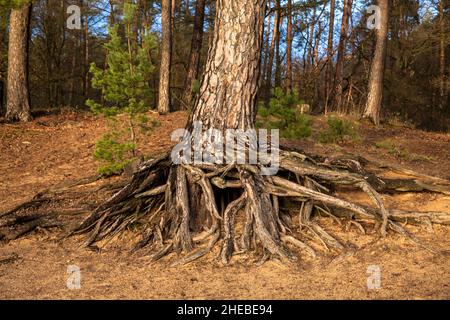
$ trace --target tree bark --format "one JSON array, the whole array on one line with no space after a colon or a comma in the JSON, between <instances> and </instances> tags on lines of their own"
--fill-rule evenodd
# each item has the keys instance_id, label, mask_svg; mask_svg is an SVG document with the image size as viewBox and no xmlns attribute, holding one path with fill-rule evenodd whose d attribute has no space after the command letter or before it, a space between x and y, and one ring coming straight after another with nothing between
<instances>
[{"instance_id":1,"label":"tree bark","mask_svg":"<svg viewBox=\"0 0 450 320\"><path fill-rule=\"evenodd\" d=\"M286 61L286 87L288 92L292 92L293 81L292 60L292 54L293 32L293 19L292 4L292 0L288 0L287 7L287 19L288 19L287 23L286 56L287 56Z\"/></svg>"},{"instance_id":2,"label":"tree bark","mask_svg":"<svg viewBox=\"0 0 450 320\"><path fill-rule=\"evenodd\" d=\"M329 30L328 36L327 55L326 80L326 93L325 110L325 114L327 114L329 106L330 97L331 95L331 91L333 87L333 80L332 76L333 66L333 43L334 31L335 9L335 0L330 0L330 7Z\"/></svg>"},{"instance_id":3,"label":"tree bark","mask_svg":"<svg viewBox=\"0 0 450 320\"><path fill-rule=\"evenodd\" d=\"M385 66L387 41L389 10L389 0L378 0L378 5L381 11L380 22L380 27L376 31L376 44L374 57L372 63L369 84L369 92L366 107L364 113L364 117L370 118L378 126L380 122L380 114L383 92L383 82Z\"/></svg>"},{"instance_id":4,"label":"tree bark","mask_svg":"<svg viewBox=\"0 0 450 320\"><path fill-rule=\"evenodd\" d=\"M216 10L215 26L212 44L210 48L208 57L198 98L191 115L188 127L192 125L193 121L202 121L204 128L229 129L243 129L254 128L256 113L257 91L258 92L265 10L266 0L244 0L238 1L218 0L216 4Z\"/></svg>"},{"instance_id":5,"label":"tree bark","mask_svg":"<svg viewBox=\"0 0 450 320\"><path fill-rule=\"evenodd\" d=\"M204 25L205 11L205 0L197 0L196 4L194 21L193 32L191 47L189 58L189 62L187 76L185 83L185 89L183 101L185 107L190 107L192 101L194 85L196 80L198 80L200 65L200 59L203 40Z\"/></svg>"},{"instance_id":6,"label":"tree bark","mask_svg":"<svg viewBox=\"0 0 450 320\"><path fill-rule=\"evenodd\" d=\"M446 104L446 98L447 98L445 86L445 34L444 11L444 0L439 1L439 23L440 35L439 70L440 77L439 92L439 106L442 112L444 111L444 107ZM441 116L442 121L443 120L444 116Z\"/></svg>"},{"instance_id":7,"label":"tree bark","mask_svg":"<svg viewBox=\"0 0 450 320\"><path fill-rule=\"evenodd\" d=\"M338 52L336 64L335 77L334 100L333 107L333 111L339 111L342 109L343 81L343 70L344 66L345 50L347 37L347 33L349 22L349 18L351 14L352 0L344 0L343 18L342 18L340 38L338 48Z\"/></svg>"},{"instance_id":8,"label":"tree bark","mask_svg":"<svg viewBox=\"0 0 450 320\"><path fill-rule=\"evenodd\" d=\"M31 119L29 95L28 80L28 48L29 28L31 9L31 3L12 10L10 18L9 44L8 55L8 67L6 119L9 121L28 121Z\"/></svg>"},{"instance_id":9,"label":"tree bark","mask_svg":"<svg viewBox=\"0 0 450 320\"><path fill-rule=\"evenodd\" d=\"M277 24L276 47L276 55L275 72L275 87L280 87L281 85L281 76L282 78L281 72L282 74L281 67L281 50L280 52L281 35L280 28L283 22L283 18L281 10L281 1L277 0L277 16L278 14Z\"/></svg>"},{"instance_id":10,"label":"tree bark","mask_svg":"<svg viewBox=\"0 0 450 320\"><path fill-rule=\"evenodd\" d=\"M170 112L170 74L171 66L172 44L172 25L171 21L172 9L171 10L172 5L171 0L162 0L162 34L161 57L160 72L159 93L158 112L161 114L166 114Z\"/></svg>"},{"instance_id":11,"label":"tree bark","mask_svg":"<svg viewBox=\"0 0 450 320\"><path fill-rule=\"evenodd\" d=\"M266 82L267 92L269 93L271 89L272 85L273 65L274 64L275 50L278 39L280 24L281 17L280 16L280 12L278 9L275 15L274 26L272 37L271 45L269 54L269 58L267 68L267 74L266 72L267 77ZM280 5L279 4L279 1L277 1L276 6ZM270 94L268 94L267 98L270 98Z\"/></svg>"}]
</instances>

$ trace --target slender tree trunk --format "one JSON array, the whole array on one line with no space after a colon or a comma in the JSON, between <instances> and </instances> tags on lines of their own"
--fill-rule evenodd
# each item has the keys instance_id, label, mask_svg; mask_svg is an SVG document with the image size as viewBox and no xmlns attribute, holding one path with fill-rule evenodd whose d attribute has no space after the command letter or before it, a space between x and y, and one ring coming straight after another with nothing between
<instances>
[{"instance_id":1,"label":"slender tree trunk","mask_svg":"<svg viewBox=\"0 0 450 320\"><path fill-rule=\"evenodd\" d=\"M183 101L185 107L190 107L193 95L193 92L195 81L199 81L198 80L200 65L200 58L203 40L204 21L205 15L205 0L197 0L196 4L194 21L193 32L191 47L189 58L189 62L187 76L185 83L185 89Z\"/></svg>"},{"instance_id":2,"label":"slender tree trunk","mask_svg":"<svg viewBox=\"0 0 450 320\"><path fill-rule=\"evenodd\" d=\"M175 24L176 12L177 2L176 0L172 0L171 5L171 19L172 33L172 37L175 33Z\"/></svg>"},{"instance_id":3,"label":"slender tree trunk","mask_svg":"<svg viewBox=\"0 0 450 320\"><path fill-rule=\"evenodd\" d=\"M194 107L188 127L192 126L193 121L201 121L206 129L213 127L219 129L245 129L254 128L256 116L256 106L259 81L265 10L266 0L242 0L238 2L226 0L216 0L217 11L212 45L209 52L199 96Z\"/></svg>"},{"instance_id":4,"label":"slender tree trunk","mask_svg":"<svg viewBox=\"0 0 450 320\"><path fill-rule=\"evenodd\" d=\"M287 7L287 19L288 19L287 23L286 56L286 87L288 92L292 92L293 81L292 60L292 55L293 33L293 19L292 4L292 0L288 0Z\"/></svg>"},{"instance_id":5,"label":"slender tree trunk","mask_svg":"<svg viewBox=\"0 0 450 320\"><path fill-rule=\"evenodd\" d=\"M84 62L85 68L84 81L85 93L86 97L89 97L89 89L90 85L89 76L89 54L90 56L89 49L89 23L88 16L87 13L85 18L84 33Z\"/></svg>"},{"instance_id":6,"label":"slender tree trunk","mask_svg":"<svg viewBox=\"0 0 450 320\"><path fill-rule=\"evenodd\" d=\"M440 38L440 42L439 65L440 74L439 97L439 101L441 112L443 112L444 107L446 104L446 100L447 96L445 91L445 34L444 11L444 0L439 1L439 18Z\"/></svg>"},{"instance_id":7,"label":"slender tree trunk","mask_svg":"<svg viewBox=\"0 0 450 320\"><path fill-rule=\"evenodd\" d=\"M2 77L0 77L0 115L1 117L4 113L4 102L5 94L4 90L5 86L4 85L4 81Z\"/></svg>"},{"instance_id":8,"label":"slender tree trunk","mask_svg":"<svg viewBox=\"0 0 450 320\"><path fill-rule=\"evenodd\" d=\"M75 105L75 90L76 72L77 58L78 54L77 53L79 48L79 44L78 37L74 37L73 42L73 52L71 64L71 78L70 82L69 101L69 105L73 108Z\"/></svg>"},{"instance_id":9,"label":"slender tree trunk","mask_svg":"<svg viewBox=\"0 0 450 320\"><path fill-rule=\"evenodd\" d=\"M9 121L28 121L31 119L28 82L28 48L29 28L31 9L31 3L12 10L10 18L9 43L8 54L8 69L6 119Z\"/></svg>"},{"instance_id":10,"label":"slender tree trunk","mask_svg":"<svg viewBox=\"0 0 450 320\"><path fill-rule=\"evenodd\" d=\"M281 79L282 77L281 72L282 74L281 65L282 61L281 60L281 52L280 48L281 40L281 32L280 28L283 22L283 18L281 10L281 2L278 0L277 5L277 10L278 18L277 22L278 24L277 28L276 45L276 50L275 77L275 87L281 87Z\"/></svg>"},{"instance_id":11,"label":"slender tree trunk","mask_svg":"<svg viewBox=\"0 0 450 320\"><path fill-rule=\"evenodd\" d=\"M314 7L313 12L313 16L312 21L310 26L309 35L308 40L309 38L308 45L308 50L307 63L308 69L310 72L311 68L310 68L313 64L313 59L314 61L313 54L313 47L315 36L314 38L316 26L316 7Z\"/></svg>"},{"instance_id":12,"label":"slender tree trunk","mask_svg":"<svg viewBox=\"0 0 450 320\"><path fill-rule=\"evenodd\" d=\"M328 37L327 54L326 80L325 78L326 85L326 93L325 110L325 114L329 113L328 112L330 96L331 96L331 91L333 87L333 80L332 76L333 68L333 42L334 30L335 8L335 0L330 0L330 7L329 30Z\"/></svg>"},{"instance_id":13,"label":"slender tree trunk","mask_svg":"<svg viewBox=\"0 0 450 320\"><path fill-rule=\"evenodd\" d=\"M162 0L162 34L161 57L160 72L159 93L158 112L161 114L166 114L170 112L170 74L171 66L172 44L172 25L171 21L172 9L172 0Z\"/></svg>"},{"instance_id":14,"label":"slender tree trunk","mask_svg":"<svg viewBox=\"0 0 450 320\"><path fill-rule=\"evenodd\" d=\"M271 45L269 55L269 60L267 68L267 81L266 85L268 93L269 93L267 98L271 97L269 92L272 86L272 81L273 69L275 53L276 44L278 43L278 40L280 24L281 17L280 16L280 10L277 10L275 15L274 26ZM277 0L277 1L276 5L278 9L280 2L281 1Z\"/></svg>"},{"instance_id":15,"label":"slender tree trunk","mask_svg":"<svg viewBox=\"0 0 450 320\"><path fill-rule=\"evenodd\" d=\"M269 63L270 48L271 24L271 17L269 16L267 27L266 29L265 27L264 46L264 63L262 67L262 79L264 84L268 83L267 82L268 65ZM266 13L267 15L267 11L266 9Z\"/></svg>"},{"instance_id":16,"label":"slender tree trunk","mask_svg":"<svg viewBox=\"0 0 450 320\"><path fill-rule=\"evenodd\" d=\"M385 66L387 41L389 11L389 0L378 0L378 5L381 11L380 26L376 31L377 37L374 58L373 57L369 82L369 91L368 98L364 114L364 117L370 118L378 126L380 122L380 114L383 92L383 82Z\"/></svg>"},{"instance_id":17,"label":"slender tree trunk","mask_svg":"<svg viewBox=\"0 0 450 320\"><path fill-rule=\"evenodd\" d=\"M343 80L343 73L346 43L347 34L352 5L352 0L344 0L343 18L342 18L340 38L338 47L338 51L336 64L335 77L334 100L333 110L338 111L342 110Z\"/></svg>"}]
</instances>

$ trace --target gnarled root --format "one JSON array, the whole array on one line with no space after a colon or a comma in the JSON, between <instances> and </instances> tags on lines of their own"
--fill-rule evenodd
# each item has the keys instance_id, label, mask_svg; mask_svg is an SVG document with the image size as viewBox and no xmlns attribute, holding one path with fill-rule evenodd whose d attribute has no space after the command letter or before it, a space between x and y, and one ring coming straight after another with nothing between
<instances>
[{"instance_id":1,"label":"gnarled root","mask_svg":"<svg viewBox=\"0 0 450 320\"><path fill-rule=\"evenodd\" d=\"M272 256L291 261L297 259L286 245L292 245L315 257L315 252L309 245L299 240L293 233L292 213L285 205L290 201L302 203L298 219L298 225L319 239L326 248L342 250L344 246L311 218L317 212L326 214L337 220L342 212L351 213L352 223L365 233L363 226L354 219L371 220L381 224L380 234L385 235L388 229L410 237L409 233L396 222L407 219L421 223L425 218L434 223L449 224L450 213L421 213L390 211L386 208L381 197L367 177L356 172L349 166L336 168L327 163L319 163L311 158L295 152L281 152L280 173L276 176L262 176L259 166L239 165L172 165L168 155L146 162L125 187L94 211L72 234L90 233L84 245L89 246L96 242L113 237L132 224L137 223L144 226L143 238L134 249L150 246L154 253L151 260L157 260L172 252L183 253L182 258L173 265L189 263L209 253L217 243L221 243L220 257L223 263L228 263L233 255L253 250L262 252L262 262ZM332 196L330 187L338 185L353 185L366 193L377 207L369 208Z\"/></svg>"}]
</instances>

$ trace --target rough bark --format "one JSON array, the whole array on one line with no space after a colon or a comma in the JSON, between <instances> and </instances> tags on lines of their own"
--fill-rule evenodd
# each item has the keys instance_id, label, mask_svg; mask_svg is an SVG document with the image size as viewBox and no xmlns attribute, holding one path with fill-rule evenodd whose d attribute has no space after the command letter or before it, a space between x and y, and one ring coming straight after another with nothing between
<instances>
[{"instance_id":1,"label":"rough bark","mask_svg":"<svg viewBox=\"0 0 450 320\"><path fill-rule=\"evenodd\" d=\"M445 82L446 84L445 73L445 25L444 18L445 20L444 13L444 0L439 1L439 28L440 32L439 47L439 76L440 80L439 87L439 105L442 112L446 103L447 97L446 93L446 89Z\"/></svg>"},{"instance_id":2,"label":"rough bark","mask_svg":"<svg viewBox=\"0 0 450 320\"><path fill-rule=\"evenodd\" d=\"M282 77L281 72L282 74L281 65L282 61L281 54L281 50L280 46L281 42L281 32L280 28L283 23L283 17L281 8L281 4L280 0L277 0L277 13L278 17L277 21L278 25L277 27L276 44L276 51L275 55L276 59L275 64L275 87L281 87L281 79Z\"/></svg>"},{"instance_id":3,"label":"rough bark","mask_svg":"<svg viewBox=\"0 0 450 320\"><path fill-rule=\"evenodd\" d=\"M256 114L256 99L259 81L262 42L265 8L265 1L244 0L236 2L221 0L216 3L217 11L213 38L209 53L198 98L190 119L190 125L195 121L202 121L206 128L229 129L244 129L253 128Z\"/></svg>"},{"instance_id":4,"label":"rough bark","mask_svg":"<svg viewBox=\"0 0 450 320\"><path fill-rule=\"evenodd\" d=\"M31 3L11 11L10 22L8 58L7 102L6 111L6 119L9 121L28 121L31 119L29 95L28 80L28 48L29 28L31 9Z\"/></svg>"},{"instance_id":5,"label":"rough bark","mask_svg":"<svg viewBox=\"0 0 450 320\"><path fill-rule=\"evenodd\" d=\"M286 55L286 74L287 72L286 79L286 87L289 93L290 92L292 91L293 83L292 54L293 34L293 19L292 4L292 0L288 0L287 7L287 17L288 21L287 22Z\"/></svg>"},{"instance_id":6,"label":"rough bark","mask_svg":"<svg viewBox=\"0 0 450 320\"><path fill-rule=\"evenodd\" d=\"M172 24L171 20L172 10L172 0L162 0L162 33L161 56L160 70L159 91L158 112L161 114L166 114L170 112L170 73L171 67L172 45Z\"/></svg>"},{"instance_id":7,"label":"rough bark","mask_svg":"<svg viewBox=\"0 0 450 320\"><path fill-rule=\"evenodd\" d=\"M348 27L349 23L349 18L351 14L352 0L344 0L343 16L341 25L340 38L338 46L337 58L335 72L335 84L333 93L334 97L333 107L333 111L339 111L342 109L343 91L343 73L345 53L346 44Z\"/></svg>"},{"instance_id":8,"label":"rough bark","mask_svg":"<svg viewBox=\"0 0 450 320\"><path fill-rule=\"evenodd\" d=\"M195 81L198 81L199 75L200 63L200 59L203 40L204 25L205 13L205 8L206 0L197 0L196 2L193 32L189 57L189 61L187 75L185 83L185 89L184 96L183 100L185 109L191 106Z\"/></svg>"},{"instance_id":9,"label":"rough bark","mask_svg":"<svg viewBox=\"0 0 450 320\"><path fill-rule=\"evenodd\" d=\"M281 11L277 10L275 15L274 22L274 26L272 36L268 62L266 76L266 90L268 91L267 100L270 98L270 91L272 87L273 66L274 64L276 45L278 42L278 40L280 24L281 17L280 16ZM279 1L278 0L276 6L278 6Z\"/></svg>"},{"instance_id":10,"label":"rough bark","mask_svg":"<svg viewBox=\"0 0 450 320\"><path fill-rule=\"evenodd\" d=\"M333 79L332 75L333 69L333 43L334 31L335 9L335 0L330 0L330 8L329 29L328 38L327 51L327 55L326 80L325 78L326 84L326 93L325 110L325 114L327 114L329 106L330 99L333 86Z\"/></svg>"},{"instance_id":11,"label":"rough bark","mask_svg":"<svg viewBox=\"0 0 450 320\"><path fill-rule=\"evenodd\" d=\"M368 97L364 113L364 116L372 120L374 124L379 125L380 121L380 112L382 103L383 91L383 83L386 57L387 37L388 29L389 5L388 0L379 0L378 5L381 11L380 24L380 28L376 30L376 42L375 51L372 63L368 89L369 90Z\"/></svg>"}]
</instances>

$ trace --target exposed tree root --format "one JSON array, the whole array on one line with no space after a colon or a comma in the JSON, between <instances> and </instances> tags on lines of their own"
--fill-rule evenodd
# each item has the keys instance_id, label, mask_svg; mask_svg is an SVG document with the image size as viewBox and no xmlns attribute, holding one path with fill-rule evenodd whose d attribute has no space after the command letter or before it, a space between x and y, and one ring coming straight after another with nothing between
<instances>
[{"instance_id":1,"label":"exposed tree root","mask_svg":"<svg viewBox=\"0 0 450 320\"><path fill-rule=\"evenodd\" d=\"M427 178L427 184L416 179L394 180L381 179L365 169L366 161L361 158L349 157L328 159L304 154L299 150L280 151L280 172L275 176L262 176L258 166L231 164L227 165L172 165L169 153L144 163L129 182L106 185L106 189L121 189L98 207L79 225L69 235L88 234L83 246L90 246L99 241L107 243L131 226L141 225L142 238L135 246L133 252L147 246L153 252L151 259L156 261L173 252L183 253L173 265L189 263L207 254L220 242L220 260L225 264L229 263L233 255L254 251L261 255L259 264L272 257L288 261L297 259L287 247L293 246L314 257L317 253L311 246L297 237L300 232L308 239L321 243L326 250L343 250L344 246L339 240L318 224L314 216L319 214L330 217L340 225L345 218L348 227L352 226L358 229L362 234L366 233L367 223L374 222L383 237L390 230L404 236L432 252L402 226L407 223L423 224L431 228L433 224L450 225L450 212L418 212L395 210L388 210L384 204L380 192L426 191L448 194L450 189L446 180ZM64 225L63 216L71 216L89 211L88 207L42 211L44 206L73 197L73 188L95 182L95 176L60 188L39 193L32 199L0 215L0 240L14 240L38 228L47 228ZM334 196L332 191L340 186L352 186L366 193L374 206L370 207L356 204ZM104 189L104 185L86 192L87 194Z\"/></svg>"},{"instance_id":2,"label":"exposed tree root","mask_svg":"<svg viewBox=\"0 0 450 320\"><path fill-rule=\"evenodd\" d=\"M258 166L240 165L172 165L168 155L146 162L126 186L94 211L72 234L89 233L84 245L89 246L99 241L111 239L129 226L136 223L144 226L142 240L136 245L135 250L148 246L154 253L151 259L155 261L172 252L184 253L173 265L189 263L207 254L220 242L220 256L223 263L228 263L233 255L253 250L262 252L262 262L273 256L289 262L296 259L287 245L298 247L313 257L317 254L309 245L296 238L292 230L297 226L317 238L327 249L342 250L344 245L313 220L314 213L326 214L339 222L339 217L350 217L350 223L365 234L365 229L359 221L375 221L380 227L379 232L384 236L390 229L419 243L417 239L404 229L398 222L409 221L415 223L427 222L450 225L450 213L440 212L407 212L387 209L377 189L384 190L372 184L383 184L383 180L366 173L362 164L353 159L346 167L344 160L335 166L331 163L321 163L300 153L283 151L281 155L280 171L277 176L262 176ZM329 190L340 185L351 185L365 192L373 202L374 207L362 206L333 196ZM293 219L294 215L287 203L301 202L298 218Z\"/></svg>"}]
</instances>

